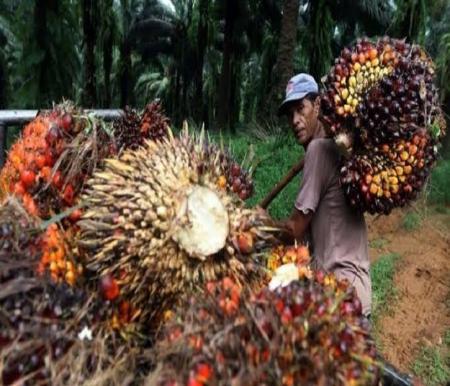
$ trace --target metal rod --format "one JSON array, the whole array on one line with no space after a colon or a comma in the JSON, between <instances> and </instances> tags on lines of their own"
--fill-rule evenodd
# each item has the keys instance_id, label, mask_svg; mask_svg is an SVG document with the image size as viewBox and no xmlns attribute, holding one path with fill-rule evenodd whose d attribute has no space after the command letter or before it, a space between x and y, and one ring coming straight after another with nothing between
<instances>
[{"instance_id":1,"label":"metal rod","mask_svg":"<svg viewBox=\"0 0 450 386\"><path fill-rule=\"evenodd\" d=\"M13 125L22 124L34 119L39 111L46 111L44 110L0 110L0 124ZM112 120L118 118L123 115L123 110L119 109L94 109L90 110L85 110L86 114L92 113L96 116L103 119L108 120Z\"/></svg>"},{"instance_id":2,"label":"metal rod","mask_svg":"<svg viewBox=\"0 0 450 386\"><path fill-rule=\"evenodd\" d=\"M4 165L6 158L7 131L8 125L21 125L26 123L35 118L38 112L47 110L0 110L0 169ZM93 109L84 111L88 114L93 113L94 115L107 121L113 120L123 116L124 112L120 109Z\"/></svg>"},{"instance_id":3,"label":"metal rod","mask_svg":"<svg viewBox=\"0 0 450 386\"><path fill-rule=\"evenodd\" d=\"M0 120L0 167L3 167L4 164L6 159L6 151L7 131L7 125L3 124Z\"/></svg>"}]
</instances>

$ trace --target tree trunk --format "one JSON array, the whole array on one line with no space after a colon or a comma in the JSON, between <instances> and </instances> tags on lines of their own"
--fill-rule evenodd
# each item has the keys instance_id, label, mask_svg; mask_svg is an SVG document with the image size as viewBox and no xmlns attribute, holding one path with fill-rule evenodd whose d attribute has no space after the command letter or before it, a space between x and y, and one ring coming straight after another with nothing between
<instances>
[{"instance_id":1,"label":"tree trunk","mask_svg":"<svg viewBox=\"0 0 450 386\"><path fill-rule=\"evenodd\" d=\"M231 107L233 102L231 99L231 76L233 56L234 40L234 24L237 7L237 0L227 0L225 6L225 29L224 40L223 59L219 91L218 114L218 120L219 128L226 130L229 130L231 126L231 114L232 110Z\"/></svg>"},{"instance_id":2,"label":"tree trunk","mask_svg":"<svg viewBox=\"0 0 450 386\"><path fill-rule=\"evenodd\" d=\"M112 0L109 0L105 6L105 10L107 10L106 21L106 29L104 38L103 51L103 64L105 87L105 106L103 107L109 108L111 105L111 87L110 82L112 65L113 57L113 22L114 22L111 9L113 4Z\"/></svg>"},{"instance_id":3,"label":"tree trunk","mask_svg":"<svg viewBox=\"0 0 450 386\"><path fill-rule=\"evenodd\" d=\"M269 110L272 115L284 96L285 89L288 81L293 75L293 64L294 54L297 38L297 28L299 8L299 0L284 0L283 7L282 21L278 49L277 60L274 68L273 81L273 85L267 101L270 103Z\"/></svg>"},{"instance_id":4,"label":"tree trunk","mask_svg":"<svg viewBox=\"0 0 450 386\"><path fill-rule=\"evenodd\" d=\"M309 50L310 63L309 64L309 72L316 80L319 83L320 78L326 74L332 62L332 57L331 44L334 28L334 23L332 18L329 4L331 0L318 0L312 3L309 31L311 38Z\"/></svg>"},{"instance_id":5,"label":"tree trunk","mask_svg":"<svg viewBox=\"0 0 450 386\"><path fill-rule=\"evenodd\" d=\"M7 91L7 81L6 64L2 53L0 53L0 109L5 109L7 104L7 97L6 99Z\"/></svg>"},{"instance_id":6,"label":"tree trunk","mask_svg":"<svg viewBox=\"0 0 450 386\"><path fill-rule=\"evenodd\" d=\"M97 24L96 15L96 10L97 2L94 0L82 0L83 14L83 22L84 44L84 87L82 100L84 107L96 107L96 84L95 61L96 22Z\"/></svg>"},{"instance_id":7,"label":"tree trunk","mask_svg":"<svg viewBox=\"0 0 450 386\"><path fill-rule=\"evenodd\" d=\"M411 42L422 44L424 43L426 28L425 24L427 15L425 0L407 0L403 2L399 11L400 17L397 21L396 36L401 39L406 38Z\"/></svg>"},{"instance_id":8,"label":"tree trunk","mask_svg":"<svg viewBox=\"0 0 450 386\"><path fill-rule=\"evenodd\" d=\"M447 132L444 138L443 139L441 152L444 158L449 159L450 159L450 119L447 117L450 117L450 93L447 93L443 101L443 109L447 124Z\"/></svg>"},{"instance_id":9,"label":"tree trunk","mask_svg":"<svg viewBox=\"0 0 450 386\"><path fill-rule=\"evenodd\" d=\"M130 45L128 41L128 36L130 20L130 14L129 9L128 0L121 0L122 13L123 23L123 34L122 41L120 49L120 68L119 72L120 86L120 107L123 108L129 104L131 100L130 90L131 60L131 52Z\"/></svg>"},{"instance_id":10,"label":"tree trunk","mask_svg":"<svg viewBox=\"0 0 450 386\"><path fill-rule=\"evenodd\" d=\"M205 106L203 94L203 73L204 59L208 37L208 27L207 23L208 19L208 0L200 0L199 5L198 4L200 18L198 23L197 38L196 63L194 78L195 89L194 104L195 108L194 113L194 117L198 123L205 122Z\"/></svg>"},{"instance_id":11,"label":"tree trunk","mask_svg":"<svg viewBox=\"0 0 450 386\"><path fill-rule=\"evenodd\" d=\"M49 5L49 0L35 0L34 17L34 34L36 39L36 43L40 51L44 53L42 61L37 70L39 98L43 104L43 108L51 103L51 97L49 87L46 78L46 73L49 60L47 46L48 33L47 28L47 12Z\"/></svg>"}]
</instances>

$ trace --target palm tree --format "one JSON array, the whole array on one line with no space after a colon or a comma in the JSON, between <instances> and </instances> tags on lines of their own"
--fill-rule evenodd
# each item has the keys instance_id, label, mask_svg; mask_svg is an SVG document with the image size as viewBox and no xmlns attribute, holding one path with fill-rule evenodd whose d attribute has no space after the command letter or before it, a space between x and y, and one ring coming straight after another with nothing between
<instances>
[{"instance_id":1,"label":"palm tree","mask_svg":"<svg viewBox=\"0 0 450 386\"><path fill-rule=\"evenodd\" d=\"M305 4L305 11L303 15L307 25L309 60L309 72L318 80L327 72L332 63L332 58L338 54L342 47L352 42L357 36L366 35L371 36L384 34L391 18L391 10L389 4L383 0L359 0L355 1L349 0L323 0L313 1L309 0Z\"/></svg>"},{"instance_id":2,"label":"palm tree","mask_svg":"<svg viewBox=\"0 0 450 386\"><path fill-rule=\"evenodd\" d=\"M3 18L0 24L8 23L12 32L6 34L7 42L2 50L7 66L10 70L8 74L8 88L15 91L8 98L10 106L19 106L23 108L49 107L53 101L58 101L63 97L75 99L77 90L81 85L76 81L81 68L81 59L79 53L79 33L78 29L79 9L73 0L36 0L32 2L7 1L1 8Z\"/></svg>"},{"instance_id":3,"label":"palm tree","mask_svg":"<svg viewBox=\"0 0 450 386\"><path fill-rule=\"evenodd\" d=\"M83 22L83 29L84 37L83 35L84 47L84 80L83 105L85 107L93 107L97 105L96 90L96 79L95 56L95 47L97 31L97 22L98 18L97 1L93 0L82 0Z\"/></svg>"},{"instance_id":4,"label":"palm tree","mask_svg":"<svg viewBox=\"0 0 450 386\"><path fill-rule=\"evenodd\" d=\"M283 97L285 87L289 79L293 75L294 53L297 41L297 30L299 11L299 0L283 0L283 6L281 28L278 49L277 61L274 67L275 78L273 83L274 85L268 99L273 107L275 107Z\"/></svg>"}]
</instances>

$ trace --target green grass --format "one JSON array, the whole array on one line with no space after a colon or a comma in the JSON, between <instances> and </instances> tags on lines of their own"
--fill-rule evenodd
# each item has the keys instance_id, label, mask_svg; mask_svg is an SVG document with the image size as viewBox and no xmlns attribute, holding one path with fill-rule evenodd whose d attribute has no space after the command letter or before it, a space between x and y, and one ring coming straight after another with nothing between
<instances>
[{"instance_id":1,"label":"green grass","mask_svg":"<svg viewBox=\"0 0 450 386\"><path fill-rule=\"evenodd\" d=\"M450 330L448 330L445 335L443 345L439 347L424 347L421 352L413 364L412 371L425 382L425 384L430 386L445 385L450 379Z\"/></svg>"},{"instance_id":2,"label":"green grass","mask_svg":"<svg viewBox=\"0 0 450 386\"><path fill-rule=\"evenodd\" d=\"M292 135L283 135L271 136L264 140L260 140L248 135L241 135L230 138L224 138L224 143L230 146L232 154L240 161L244 159L246 154L254 154L253 160L254 170L253 174L255 190L254 195L247 202L248 206L253 206L259 203L274 186L303 155L303 149L296 142ZM299 189L300 181L299 177L295 177L274 200L269 207L269 212L274 218L279 219L289 216L294 206L294 202Z\"/></svg>"},{"instance_id":3,"label":"green grass","mask_svg":"<svg viewBox=\"0 0 450 386\"><path fill-rule=\"evenodd\" d=\"M378 238L369 242L369 247L376 249L381 249L387 245L388 243L389 245L389 240L387 240L383 238Z\"/></svg>"},{"instance_id":4,"label":"green grass","mask_svg":"<svg viewBox=\"0 0 450 386\"><path fill-rule=\"evenodd\" d=\"M390 302L395 294L395 289L393 285L393 280L397 265L400 259L400 255L396 253L392 253L381 256L371 267L372 293L372 317L375 324L379 315L387 309Z\"/></svg>"},{"instance_id":5,"label":"green grass","mask_svg":"<svg viewBox=\"0 0 450 386\"><path fill-rule=\"evenodd\" d=\"M428 191L428 202L433 204L450 205L450 160L440 160L435 167L432 172L431 177L429 184Z\"/></svg>"},{"instance_id":6,"label":"green grass","mask_svg":"<svg viewBox=\"0 0 450 386\"><path fill-rule=\"evenodd\" d=\"M408 231L411 231L416 229L420 227L421 223L421 218L419 214L415 212L411 211L409 211L404 217L402 221L402 227Z\"/></svg>"}]
</instances>

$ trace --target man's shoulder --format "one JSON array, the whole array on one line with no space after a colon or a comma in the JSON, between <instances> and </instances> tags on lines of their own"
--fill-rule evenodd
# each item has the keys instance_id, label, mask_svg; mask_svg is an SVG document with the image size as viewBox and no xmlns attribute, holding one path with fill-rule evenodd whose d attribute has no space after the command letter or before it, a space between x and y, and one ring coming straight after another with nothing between
<instances>
[{"instance_id":1,"label":"man's shoulder","mask_svg":"<svg viewBox=\"0 0 450 386\"><path fill-rule=\"evenodd\" d=\"M337 154L338 150L334 140L331 138L314 138L308 145L306 151L308 153L327 154L331 155L333 154Z\"/></svg>"}]
</instances>

